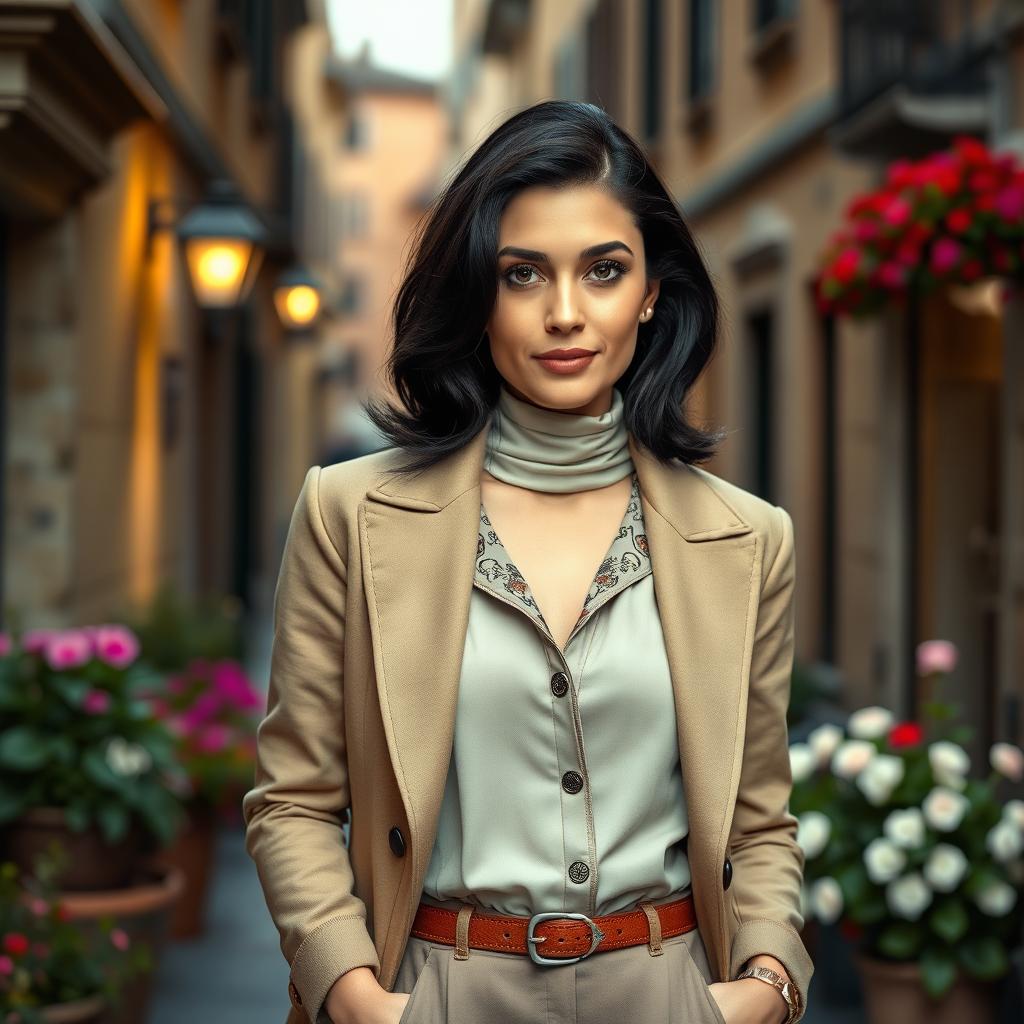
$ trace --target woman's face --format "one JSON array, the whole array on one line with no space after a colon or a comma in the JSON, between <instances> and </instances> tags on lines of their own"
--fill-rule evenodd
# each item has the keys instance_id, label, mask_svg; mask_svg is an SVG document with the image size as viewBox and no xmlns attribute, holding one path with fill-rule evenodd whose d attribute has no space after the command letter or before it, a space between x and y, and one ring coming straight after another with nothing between
<instances>
[{"instance_id":1,"label":"woman's face","mask_svg":"<svg viewBox=\"0 0 1024 1024\"><path fill-rule=\"evenodd\" d=\"M647 280L643 240L630 212L606 190L596 185L558 189L540 185L520 191L508 204L499 223L497 300L486 326L493 361L513 396L552 410L599 416L610 409L613 385L629 366L635 351L638 327L657 298L659 282ZM581 358L566 360L556 356L581 349Z\"/></svg>"}]
</instances>

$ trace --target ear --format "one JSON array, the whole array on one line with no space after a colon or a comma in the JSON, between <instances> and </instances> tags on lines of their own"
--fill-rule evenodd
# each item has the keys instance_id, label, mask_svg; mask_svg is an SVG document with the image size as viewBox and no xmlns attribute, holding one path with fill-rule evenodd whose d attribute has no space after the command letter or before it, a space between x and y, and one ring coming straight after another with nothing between
<instances>
[{"instance_id":1,"label":"ear","mask_svg":"<svg viewBox=\"0 0 1024 1024\"><path fill-rule=\"evenodd\" d=\"M657 298L660 290L660 279L648 280L648 290L643 303L643 308L645 309L653 305Z\"/></svg>"}]
</instances>

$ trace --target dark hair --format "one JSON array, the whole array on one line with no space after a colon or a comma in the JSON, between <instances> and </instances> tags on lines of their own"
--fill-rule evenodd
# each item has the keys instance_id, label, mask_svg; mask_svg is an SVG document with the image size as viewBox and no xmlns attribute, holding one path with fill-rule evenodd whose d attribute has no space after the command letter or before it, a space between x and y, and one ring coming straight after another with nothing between
<instances>
[{"instance_id":1,"label":"dark hair","mask_svg":"<svg viewBox=\"0 0 1024 1024\"><path fill-rule=\"evenodd\" d=\"M679 210L636 141L595 104L555 100L538 103L510 117L481 143L433 202L415 234L409 262L391 314L394 344L384 368L407 412L374 398L365 402L366 413L392 444L404 449L407 460L400 472L417 472L459 449L482 429L497 402L502 379L483 340L497 293L497 247L500 217L514 194L530 186L604 185L633 214L644 241L648 278L662 281L652 319L639 325L636 355L616 385L623 394L625 427L659 460L692 463L710 459L725 431L706 432L686 421L683 402L712 355L718 332L719 302L701 254Z\"/></svg>"}]
</instances>

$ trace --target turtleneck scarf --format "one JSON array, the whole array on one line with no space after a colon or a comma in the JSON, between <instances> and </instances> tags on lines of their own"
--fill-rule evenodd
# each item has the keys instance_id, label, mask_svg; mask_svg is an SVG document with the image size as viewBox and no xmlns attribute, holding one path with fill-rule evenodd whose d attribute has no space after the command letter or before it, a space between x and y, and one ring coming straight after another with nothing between
<instances>
[{"instance_id":1,"label":"turtleneck scarf","mask_svg":"<svg viewBox=\"0 0 1024 1024\"><path fill-rule=\"evenodd\" d=\"M597 416L562 412L535 406L514 396L502 385L486 441L484 469L499 480L521 487L539 491L565 493L607 486L630 474L633 469L624 417L624 404L620 392L614 388L611 409Z\"/></svg>"}]
</instances>

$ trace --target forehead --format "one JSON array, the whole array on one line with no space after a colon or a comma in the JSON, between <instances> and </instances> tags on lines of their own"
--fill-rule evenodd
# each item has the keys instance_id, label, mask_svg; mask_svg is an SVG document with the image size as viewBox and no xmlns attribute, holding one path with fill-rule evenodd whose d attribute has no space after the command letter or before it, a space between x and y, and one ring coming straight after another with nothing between
<instances>
[{"instance_id":1,"label":"forehead","mask_svg":"<svg viewBox=\"0 0 1024 1024\"><path fill-rule=\"evenodd\" d=\"M604 188L589 185L561 188L535 186L522 190L511 199L502 214L499 230L499 247L508 244L541 249L549 253L562 252L574 255L589 245L617 238L632 245L640 240L640 233L635 225L632 213Z\"/></svg>"}]
</instances>

